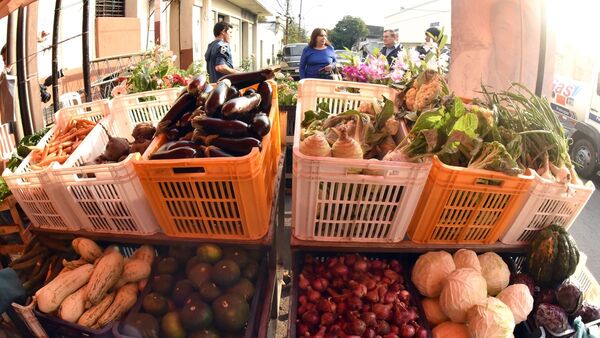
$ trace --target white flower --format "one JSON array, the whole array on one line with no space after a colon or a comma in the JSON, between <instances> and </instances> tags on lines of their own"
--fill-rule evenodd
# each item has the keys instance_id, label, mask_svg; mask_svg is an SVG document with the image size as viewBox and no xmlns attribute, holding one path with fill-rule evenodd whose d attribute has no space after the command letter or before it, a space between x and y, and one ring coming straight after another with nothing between
<instances>
[{"instance_id":1,"label":"white flower","mask_svg":"<svg viewBox=\"0 0 600 338\"><path fill-rule=\"evenodd\" d=\"M276 72L278 73L275 73L275 78L278 79L284 79L285 77L286 76L282 73L280 72Z\"/></svg>"}]
</instances>

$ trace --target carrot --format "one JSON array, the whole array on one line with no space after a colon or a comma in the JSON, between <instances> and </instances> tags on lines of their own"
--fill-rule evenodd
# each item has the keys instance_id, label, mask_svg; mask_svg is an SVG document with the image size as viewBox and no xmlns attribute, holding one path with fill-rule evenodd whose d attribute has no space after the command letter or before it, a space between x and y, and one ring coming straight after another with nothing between
<instances>
[{"instance_id":1,"label":"carrot","mask_svg":"<svg viewBox=\"0 0 600 338\"><path fill-rule=\"evenodd\" d=\"M49 157L38 163L36 164L39 166L43 166L41 167L47 166L53 162L54 161L56 161L62 164L63 163L68 159L69 155L64 155L60 156L57 156Z\"/></svg>"}]
</instances>

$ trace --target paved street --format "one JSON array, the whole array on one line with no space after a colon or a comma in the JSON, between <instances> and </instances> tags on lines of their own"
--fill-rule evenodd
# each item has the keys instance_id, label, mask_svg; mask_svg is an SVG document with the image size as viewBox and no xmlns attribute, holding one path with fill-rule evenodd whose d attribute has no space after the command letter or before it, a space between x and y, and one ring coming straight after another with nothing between
<instances>
[{"instance_id":1,"label":"paved street","mask_svg":"<svg viewBox=\"0 0 600 338\"><path fill-rule=\"evenodd\" d=\"M597 279L600 278L600 232L597 230L600 229L600 193L598 190L600 187L600 179L594 179L596 190L586 206L570 229L570 232L576 240L580 251L584 252L588 256L587 266Z\"/></svg>"}]
</instances>

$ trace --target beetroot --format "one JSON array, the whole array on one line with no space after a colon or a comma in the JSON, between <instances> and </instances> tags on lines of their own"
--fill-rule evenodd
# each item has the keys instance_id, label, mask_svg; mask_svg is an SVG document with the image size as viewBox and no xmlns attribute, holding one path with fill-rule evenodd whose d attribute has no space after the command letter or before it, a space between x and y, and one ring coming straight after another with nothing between
<instances>
[{"instance_id":1,"label":"beetroot","mask_svg":"<svg viewBox=\"0 0 600 338\"><path fill-rule=\"evenodd\" d=\"M560 333L570 328L567 316L564 310L560 307L552 304L543 303L539 305L539 306L535 314L536 325L542 326L551 331L556 333Z\"/></svg>"},{"instance_id":2,"label":"beetroot","mask_svg":"<svg viewBox=\"0 0 600 338\"><path fill-rule=\"evenodd\" d=\"M535 289L535 283L533 279L528 275L523 273L512 274L510 280L510 284L525 284L528 288L533 298L534 295Z\"/></svg>"},{"instance_id":3,"label":"beetroot","mask_svg":"<svg viewBox=\"0 0 600 338\"><path fill-rule=\"evenodd\" d=\"M586 301L585 300L579 310L575 313L575 316L581 316L583 322L585 323L589 323L596 320L600 319L600 307L597 306Z\"/></svg>"},{"instance_id":4,"label":"beetroot","mask_svg":"<svg viewBox=\"0 0 600 338\"><path fill-rule=\"evenodd\" d=\"M560 286L557 291L556 296L559 305L569 314L573 314L580 309L583 301L583 293L579 286L571 281L566 279Z\"/></svg>"}]
</instances>

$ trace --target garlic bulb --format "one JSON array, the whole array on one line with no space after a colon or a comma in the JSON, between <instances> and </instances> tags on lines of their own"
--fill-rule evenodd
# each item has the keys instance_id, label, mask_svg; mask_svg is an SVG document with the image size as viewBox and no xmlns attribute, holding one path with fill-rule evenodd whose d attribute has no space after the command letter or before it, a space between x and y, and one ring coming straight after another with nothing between
<instances>
[{"instance_id":1,"label":"garlic bulb","mask_svg":"<svg viewBox=\"0 0 600 338\"><path fill-rule=\"evenodd\" d=\"M301 141L299 148L301 153L308 156L325 157L331 157L331 148L329 144L321 131L316 133L308 137Z\"/></svg>"}]
</instances>

